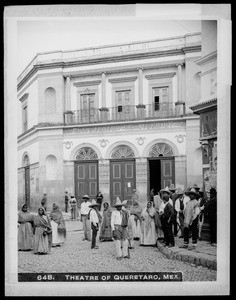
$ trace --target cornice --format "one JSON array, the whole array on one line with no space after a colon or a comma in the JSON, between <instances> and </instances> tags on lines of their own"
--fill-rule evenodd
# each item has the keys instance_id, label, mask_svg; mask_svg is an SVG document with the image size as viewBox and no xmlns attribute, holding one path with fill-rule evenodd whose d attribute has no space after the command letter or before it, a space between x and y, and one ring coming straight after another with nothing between
<instances>
[{"instance_id":1,"label":"cornice","mask_svg":"<svg viewBox=\"0 0 236 300\"><path fill-rule=\"evenodd\" d=\"M199 103L193 106L189 107L194 113L198 113L204 110L208 110L206 109L217 107L217 98L213 98L211 99L210 99L206 101Z\"/></svg>"},{"instance_id":2,"label":"cornice","mask_svg":"<svg viewBox=\"0 0 236 300\"><path fill-rule=\"evenodd\" d=\"M22 102L28 98L29 94L30 93L26 93L18 100L21 102Z\"/></svg>"},{"instance_id":3,"label":"cornice","mask_svg":"<svg viewBox=\"0 0 236 300\"><path fill-rule=\"evenodd\" d=\"M136 76L132 76L130 77L126 77L114 78L108 79L109 82L113 84L115 83L126 82L131 82L135 81L138 77Z\"/></svg>"},{"instance_id":4,"label":"cornice","mask_svg":"<svg viewBox=\"0 0 236 300\"><path fill-rule=\"evenodd\" d=\"M173 78L176 74L176 72L169 72L167 73L163 73L155 74L145 75L145 78L149 80L155 79L166 78Z\"/></svg>"},{"instance_id":5,"label":"cornice","mask_svg":"<svg viewBox=\"0 0 236 300\"><path fill-rule=\"evenodd\" d=\"M214 51L208 54L203 56L195 61L196 64L201 65L206 63L215 58L217 58L217 51L218 50Z\"/></svg>"},{"instance_id":6,"label":"cornice","mask_svg":"<svg viewBox=\"0 0 236 300\"><path fill-rule=\"evenodd\" d=\"M73 83L74 86L79 87L90 86L99 85L101 82L101 80L95 80L91 81L85 81L77 82Z\"/></svg>"}]
</instances>

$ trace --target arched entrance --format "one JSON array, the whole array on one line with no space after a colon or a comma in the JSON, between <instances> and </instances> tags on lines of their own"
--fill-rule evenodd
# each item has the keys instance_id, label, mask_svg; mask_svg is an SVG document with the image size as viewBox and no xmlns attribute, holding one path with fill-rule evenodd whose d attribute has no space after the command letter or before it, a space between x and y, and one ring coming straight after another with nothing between
<instances>
[{"instance_id":1,"label":"arched entrance","mask_svg":"<svg viewBox=\"0 0 236 300\"><path fill-rule=\"evenodd\" d=\"M24 181L25 179L25 202L29 208L30 206L30 165L29 156L26 154L25 153L23 160L23 164L25 176Z\"/></svg>"},{"instance_id":2,"label":"arched entrance","mask_svg":"<svg viewBox=\"0 0 236 300\"><path fill-rule=\"evenodd\" d=\"M175 184L175 179L174 156L174 152L172 148L166 143L155 143L151 148L148 154L148 175L149 191L154 188L154 194L156 194L160 189L171 186L171 184Z\"/></svg>"},{"instance_id":3,"label":"arched entrance","mask_svg":"<svg viewBox=\"0 0 236 300\"><path fill-rule=\"evenodd\" d=\"M124 145L119 145L113 150L111 154L110 165L110 189L111 201L113 204L118 196L121 201L126 200L130 200L132 196L132 192L136 185L136 175L135 160L135 156L133 151L130 146Z\"/></svg>"},{"instance_id":4,"label":"arched entrance","mask_svg":"<svg viewBox=\"0 0 236 300\"><path fill-rule=\"evenodd\" d=\"M83 195L87 194L90 198L95 199L97 193L99 188L98 185L98 157L96 152L90 147L84 147L80 149L79 149L75 156L75 197L77 200L79 205L81 204Z\"/></svg>"}]
</instances>

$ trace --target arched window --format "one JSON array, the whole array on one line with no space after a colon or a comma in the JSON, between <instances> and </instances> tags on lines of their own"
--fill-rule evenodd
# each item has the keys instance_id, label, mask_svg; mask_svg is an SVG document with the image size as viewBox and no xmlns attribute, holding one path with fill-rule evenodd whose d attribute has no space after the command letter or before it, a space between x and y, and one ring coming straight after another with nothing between
<instances>
[{"instance_id":1,"label":"arched window","mask_svg":"<svg viewBox=\"0 0 236 300\"><path fill-rule=\"evenodd\" d=\"M113 151L111 157L113 159L132 158L136 157L135 156L133 151L129 146L125 145L120 145L116 147Z\"/></svg>"},{"instance_id":2,"label":"arched window","mask_svg":"<svg viewBox=\"0 0 236 300\"><path fill-rule=\"evenodd\" d=\"M56 111L56 93L54 89L50 87L45 90L45 112L48 113L55 113Z\"/></svg>"},{"instance_id":3,"label":"arched window","mask_svg":"<svg viewBox=\"0 0 236 300\"><path fill-rule=\"evenodd\" d=\"M81 148L77 153L76 156L76 160L91 160L98 159L97 153L91 148L89 147L83 147L85 148Z\"/></svg>"},{"instance_id":4,"label":"arched window","mask_svg":"<svg viewBox=\"0 0 236 300\"><path fill-rule=\"evenodd\" d=\"M23 159L23 167L29 166L30 164L29 160L29 156L26 154Z\"/></svg>"},{"instance_id":5,"label":"arched window","mask_svg":"<svg viewBox=\"0 0 236 300\"><path fill-rule=\"evenodd\" d=\"M172 148L167 144L165 143L158 143L154 145L149 152L149 157L157 157L168 156L172 156L174 155L173 152Z\"/></svg>"},{"instance_id":6,"label":"arched window","mask_svg":"<svg viewBox=\"0 0 236 300\"><path fill-rule=\"evenodd\" d=\"M56 157L52 155L48 155L46 159L46 180L56 180L57 178L57 161Z\"/></svg>"}]
</instances>

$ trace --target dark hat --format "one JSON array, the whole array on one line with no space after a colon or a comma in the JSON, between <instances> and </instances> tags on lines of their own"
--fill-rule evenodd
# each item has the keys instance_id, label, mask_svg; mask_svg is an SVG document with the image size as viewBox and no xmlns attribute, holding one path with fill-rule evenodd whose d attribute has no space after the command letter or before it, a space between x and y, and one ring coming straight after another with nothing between
<instances>
[{"instance_id":1,"label":"dark hat","mask_svg":"<svg viewBox=\"0 0 236 300\"><path fill-rule=\"evenodd\" d=\"M196 189L200 190L200 187L196 184L195 184L190 188L194 188L196 191Z\"/></svg>"},{"instance_id":2,"label":"dark hat","mask_svg":"<svg viewBox=\"0 0 236 300\"><path fill-rule=\"evenodd\" d=\"M173 185L175 184L171 184L170 188L168 189L172 192L175 192L176 190L175 186Z\"/></svg>"},{"instance_id":3,"label":"dark hat","mask_svg":"<svg viewBox=\"0 0 236 300\"><path fill-rule=\"evenodd\" d=\"M160 193L166 192L170 195L172 195L172 193L169 189L168 187L165 188L160 190Z\"/></svg>"},{"instance_id":4,"label":"dark hat","mask_svg":"<svg viewBox=\"0 0 236 300\"><path fill-rule=\"evenodd\" d=\"M185 195L189 196L191 194L195 195L197 199L198 198L200 197L199 192L198 194L194 188L189 189L191 190L185 192Z\"/></svg>"}]
</instances>

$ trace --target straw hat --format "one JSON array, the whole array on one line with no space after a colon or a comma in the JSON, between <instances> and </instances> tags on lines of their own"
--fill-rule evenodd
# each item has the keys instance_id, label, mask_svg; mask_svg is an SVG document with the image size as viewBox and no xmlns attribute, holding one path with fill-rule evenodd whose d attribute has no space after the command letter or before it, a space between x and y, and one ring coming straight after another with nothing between
<instances>
[{"instance_id":1,"label":"straw hat","mask_svg":"<svg viewBox=\"0 0 236 300\"><path fill-rule=\"evenodd\" d=\"M183 191L182 188L178 188L176 192L177 195L183 195Z\"/></svg>"},{"instance_id":2,"label":"straw hat","mask_svg":"<svg viewBox=\"0 0 236 300\"><path fill-rule=\"evenodd\" d=\"M200 190L200 187L196 184L195 184L190 188L194 188L196 190Z\"/></svg>"},{"instance_id":3,"label":"straw hat","mask_svg":"<svg viewBox=\"0 0 236 300\"><path fill-rule=\"evenodd\" d=\"M92 201L90 205L88 206L90 207L99 206L99 205L93 198Z\"/></svg>"},{"instance_id":4,"label":"straw hat","mask_svg":"<svg viewBox=\"0 0 236 300\"><path fill-rule=\"evenodd\" d=\"M191 194L195 195L197 199L198 197L199 199L199 192L198 194L194 188L189 189L191 190L185 192L185 195L189 196Z\"/></svg>"},{"instance_id":5,"label":"straw hat","mask_svg":"<svg viewBox=\"0 0 236 300\"><path fill-rule=\"evenodd\" d=\"M175 192L176 190L175 186L173 185L175 184L171 184L170 188L168 189L172 192Z\"/></svg>"},{"instance_id":6,"label":"straw hat","mask_svg":"<svg viewBox=\"0 0 236 300\"><path fill-rule=\"evenodd\" d=\"M165 188L160 190L160 193L166 192L170 194L168 195L172 195L172 193L169 189L168 186L166 187Z\"/></svg>"},{"instance_id":7,"label":"straw hat","mask_svg":"<svg viewBox=\"0 0 236 300\"><path fill-rule=\"evenodd\" d=\"M122 203L119 197L116 197L116 203L112 206L114 207L123 206L128 202L126 201L127 202L123 201Z\"/></svg>"},{"instance_id":8,"label":"straw hat","mask_svg":"<svg viewBox=\"0 0 236 300\"><path fill-rule=\"evenodd\" d=\"M90 198L87 194L83 196L83 199L90 199Z\"/></svg>"}]
</instances>

